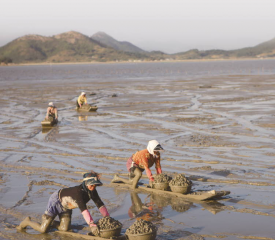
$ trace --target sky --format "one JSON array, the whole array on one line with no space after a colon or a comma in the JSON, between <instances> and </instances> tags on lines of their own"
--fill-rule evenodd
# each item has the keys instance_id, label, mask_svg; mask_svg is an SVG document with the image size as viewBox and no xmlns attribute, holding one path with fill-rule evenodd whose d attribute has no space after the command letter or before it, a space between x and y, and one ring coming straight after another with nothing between
<instances>
[{"instance_id":1,"label":"sky","mask_svg":"<svg viewBox=\"0 0 275 240\"><path fill-rule=\"evenodd\" d=\"M183 52L192 49L206 50L215 49L231 50L246 47L250 47L275 38L275 0L0 0L0 47L17 38L29 34L36 34L44 36L51 36L70 31L76 31L88 36L92 35L99 31L104 32L119 41L127 41L147 51L157 50L169 53Z\"/></svg>"}]
</instances>

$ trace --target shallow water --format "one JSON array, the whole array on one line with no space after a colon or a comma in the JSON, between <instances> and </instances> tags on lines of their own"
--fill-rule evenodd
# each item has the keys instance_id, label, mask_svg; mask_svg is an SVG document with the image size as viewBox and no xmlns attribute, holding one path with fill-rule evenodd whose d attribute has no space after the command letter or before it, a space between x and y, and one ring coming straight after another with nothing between
<instances>
[{"instance_id":1,"label":"shallow water","mask_svg":"<svg viewBox=\"0 0 275 240\"><path fill-rule=\"evenodd\" d=\"M53 231L48 234L39 234L28 228L26 232L17 232L15 228L26 215L38 220L45 210L49 196L57 189L68 186L74 186L80 183L84 172L91 170L103 173L104 187L97 188L112 217L122 222L124 231L138 218L148 219L159 227L157 239L255 239L274 239L275 173L274 155L275 127L274 121L275 81L275 60L251 61L185 62L171 63L93 64L0 67L0 102L1 106L0 129L0 220L0 239L69 239ZM109 185L114 173L126 174L125 162L134 152L146 148L147 142L156 138L165 149L161 156L162 169L168 174L183 173L193 180L193 190L230 190L231 194L217 201L191 202L116 188ZM59 110L59 123L57 127L42 131L40 122L45 118L47 104L51 101L55 102ZM87 92L89 103L95 103L99 108L97 112L83 113L75 112L75 100L82 90ZM88 229L79 210L75 209L73 213L73 229L83 234ZM100 214L94 204L89 202L90 210L94 219L100 219ZM144 173L141 183L149 183Z\"/></svg>"}]
</instances>

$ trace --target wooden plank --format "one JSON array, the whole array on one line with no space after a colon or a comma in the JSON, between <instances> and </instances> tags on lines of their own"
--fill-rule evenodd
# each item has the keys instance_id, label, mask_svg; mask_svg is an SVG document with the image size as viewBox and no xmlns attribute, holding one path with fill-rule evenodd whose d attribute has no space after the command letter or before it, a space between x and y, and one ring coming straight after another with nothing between
<instances>
[{"instance_id":1,"label":"wooden plank","mask_svg":"<svg viewBox=\"0 0 275 240\"><path fill-rule=\"evenodd\" d=\"M97 106L93 106L89 104L85 105L83 106L85 107L77 108L76 109L77 111L84 112L88 112L97 111L98 107Z\"/></svg>"},{"instance_id":2,"label":"wooden plank","mask_svg":"<svg viewBox=\"0 0 275 240\"><path fill-rule=\"evenodd\" d=\"M85 235L80 233L76 233L68 231L67 232L61 231L56 231L56 233L66 235L73 237L77 239L81 238L91 240L106 240L106 238L96 237L97 236L87 235L89 234ZM126 240L126 236L125 235L121 235L121 236L111 238L114 240Z\"/></svg>"},{"instance_id":3,"label":"wooden plank","mask_svg":"<svg viewBox=\"0 0 275 240\"><path fill-rule=\"evenodd\" d=\"M51 121L44 119L41 123L42 127L51 127L58 123L59 122L55 120L55 119Z\"/></svg>"},{"instance_id":4,"label":"wooden plank","mask_svg":"<svg viewBox=\"0 0 275 240\"><path fill-rule=\"evenodd\" d=\"M149 192L168 196L167 195L181 198L190 200L201 201L207 200L220 197L225 196L230 194L230 191L217 191L213 190L209 191L198 191L187 194L175 193L175 192L159 190L155 189L149 188L146 186L138 186L138 188L134 190L138 191L142 191ZM131 185L129 185L121 183L111 183L110 185L116 186L120 186L125 188L131 188Z\"/></svg>"}]
</instances>

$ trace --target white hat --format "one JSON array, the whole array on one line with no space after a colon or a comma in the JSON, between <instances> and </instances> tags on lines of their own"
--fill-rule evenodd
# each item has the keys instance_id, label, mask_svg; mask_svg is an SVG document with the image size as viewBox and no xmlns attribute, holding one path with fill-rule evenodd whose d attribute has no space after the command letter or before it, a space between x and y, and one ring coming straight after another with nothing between
<instances>
[{"instance_id":1,"label":"white hat","mask_svg":"<svg viewBox=\"0 0 275 240\"><path fill-rule=\"evenodd\" d=\"M55 103L51 102L47 105L52 106L54 106L54 104Z\"/></svg>"},{"instance_id":2,"label":"white hat","mask_svg":"<svg viewBox=\"0 0 275 240\"><path fill-rule=\"evenodd\" d=\"M152 140L148 142L148 144L147 149L150 154L154 155L154 151L159 151L163 150L163 149L159 143L159 142L155 140Z\"/></svg>"},{"instance_id":3,"label":"white hat","mask_svg":"<svg viewBox=\"0 0 275 240\"><path fill-rule=\"evenodd\" d=\"M84 92L82 92L81 95L86 95L86 93Z\"/></svg>"}]
</instances>

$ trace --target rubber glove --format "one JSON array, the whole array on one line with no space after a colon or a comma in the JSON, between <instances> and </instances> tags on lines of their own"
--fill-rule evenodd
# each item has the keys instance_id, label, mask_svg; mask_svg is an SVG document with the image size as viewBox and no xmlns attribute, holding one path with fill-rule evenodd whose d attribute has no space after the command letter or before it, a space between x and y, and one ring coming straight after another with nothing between
<instances>
[{"instance_id":1,"label":"rubber glove","mask_svg":"<svg viewBox=\"0 0 275 240\"><path fill-rule=\"evenodd\" d=\"M103 217L110 216L110 215L107 210L106 206L102 206L99 210L101 214Z\"/></svg>"}]
</instances>

